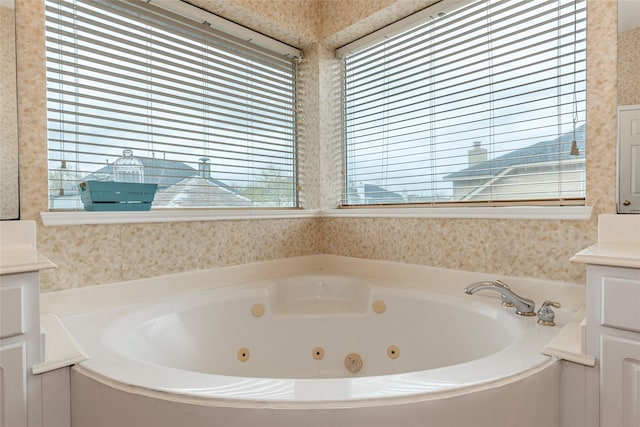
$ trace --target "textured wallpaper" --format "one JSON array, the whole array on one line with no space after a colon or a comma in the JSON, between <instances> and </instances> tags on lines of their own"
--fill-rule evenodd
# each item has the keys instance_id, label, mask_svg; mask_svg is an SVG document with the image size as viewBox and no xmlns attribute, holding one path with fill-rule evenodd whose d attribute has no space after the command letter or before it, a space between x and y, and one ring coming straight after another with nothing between
<instances>
[{"instance_id":1,"label":"textured wallpaper","mask_svg":"<svg viewBox=\"0 0 640 427\"><path fill-rule=\"evenodd\" d=\"M87 225L63 227L39 227L38 232L38 250L59 265L59 269L42 272L42 291L55 290L148 277L180 272L320 253L319 222L313 219L217 221L199 222L179 222L158 224L102 225Z\"/></svg>"},{"instance_id":2,"label":"textured wallpaper","mask_svg":"<svg viewBox=\"0 0 640 427\"><path fill-rule=\"evenodd\" d=\"M577 252L597 241L597 214L615 212L616 83L616 34L617 8L614 0L588 2L587 120L587 204L595 209L591 221L475 220L449 219L348 218L326 218L322 220L323 251L326 253L376 259L382 259L498 274L544 278L584 283L586 270L583 265L572 264L569 259ZM361 36L371 31L367 19L356 22L340 17L349 14L347 9L336 9L331 14L337 33L347 27L349 34ZM323 177L340 176L339 164L328 162L322 167ZM326 141L339 147L340 140ZM379 18L387 9L373 13ZM345 22L344 28L335 22ZM325 183L324 189L334 187ZM323 200L331 201L327 195ZM331 207L330 203L321 207ZM330 112L320 113L329 116Z\"/></svg>"},{"instance_id":3,"label":"textured wallpaper","mask_svg":"<svg viewBox=\"0 0 640 427\"><path fill-rule=\"evenodd\" d=\"M374 259L383 259L490 273L584 282L584 267L568 262L573 254L596 241L596 214L615 211L616 9L614 1L589 1L587 172L587 203L594 208L594 217L589 221L476 220L379 218L375 219L336 218L193 222L182 223L47 227L38 226L39 250L60 266L57 270L43 273L42 282L45 291L97 284L204 268L318 253L327 253ZM300 67L302 121L299 141L302 169L300 178L303 206L312 209L334 207L338 204L341 170L339 77L333 52L334 47L366 34L430 3L424 0L298 0L263 1L255 0L196 0L197 4L225 17L305 49L305 59ZM17 3L21 177L22 219L39 219L39 212L47 210L46 126L43 21L42 3L36 0Z\"/></svg>"},{"instance_id":4,"label":"textured wallpaper","mask_svg":"<svg viewBox=\"0 0 640 427\"><path fill-rule=\"evenodd\" d=\"M15 27L14 9L0 5L0 182L2 186L0 190L0 218L9 219L16 219L19 215L18 181L17 108L16 100L17 96L16 77L16 51L14 25Z\"/></svg>"},{"instance_id":5,"label":"textured wallpaper","mask_svg":"<svg viewBox=\"0 0 640 427\"><path fill-rule=\"evenodd\" d=\"M640 105L640 27L618 34L618 105Z\"/></svg>"}]
</instances>

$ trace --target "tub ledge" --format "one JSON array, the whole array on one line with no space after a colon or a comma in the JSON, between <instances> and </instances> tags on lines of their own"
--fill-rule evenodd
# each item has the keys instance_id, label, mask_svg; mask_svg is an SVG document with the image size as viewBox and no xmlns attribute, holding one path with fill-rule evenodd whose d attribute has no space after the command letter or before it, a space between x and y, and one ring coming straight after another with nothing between
<instances>
[{"instance_id":1,"label":"tub ledge","mask_svg":"<svg viewBox=\"0 0 640 427\"><path fill-rule=\"evenodd\" d=\"M32 370L34 375L41 374L58 369L70 366L88 359L88 357L81 348L65 327L58 316L54 312L40 315L40 320L44 353L43 362L33 366Z\"/></svg>"},{"instance_id":2,"label":"tub ledge","mask_svg":"<svg viewBox=\"0 0 640 427\"><path fill-rule=\"evenodd\" d=\"M584 332L584 322L585 316L584 309L580 309L566 325L564 325L557 335L552 338L547 346L542 349L543 354L572 362L590 367L594 367L596 362L595 357L586 354L584 342L585 337Z\"/></svg>"}]
</instances>

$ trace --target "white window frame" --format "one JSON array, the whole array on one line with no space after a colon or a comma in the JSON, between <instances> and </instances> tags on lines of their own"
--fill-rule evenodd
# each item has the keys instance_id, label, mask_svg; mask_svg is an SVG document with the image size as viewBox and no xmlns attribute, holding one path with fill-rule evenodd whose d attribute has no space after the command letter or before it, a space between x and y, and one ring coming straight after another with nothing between
<instances>
[{"instance_id":1,"label":"white window frame","mask_svg":"<svg viewBox=\"0 0 640 427\"><path fill-rule=\"evenodd\" d=\"M590 208L584 206L586 202L586 190L584 196L574 199L562 200L515 200L480 201L469 203L452 201L438 202L405 202L376 204L367 202L354 204L347 201L347 195L349 191L347 182L346 131L344 131L342 148L345 165L343 169L343 188L342 203L340 207L343 212L335 214L341 216L364 216L363 212L370 212L372 216L377 209L381 212L374 216L404 216L399 213L403 209L411 210L411 212L429 209L440 212L431 214L423 214L427 216L446 217L450 215L457 217L467 217L467 214L457 214L457 210L473 210L469 217L499 217L503 214L484 214L488 208L499 212L507 207L528 212L522 217L538 217L536 208L532 211L529 207L542 207L548 210L552 207L559 212L569 208L574 212L582 211L575 219L581 219L590 216ZM336 50L336 57L342 60L347 56L361 51L402 33L409 29L434 19L452 10L474 2L470 0L445 0L430 7L363 37ZM343 213L350 209L356 210L362 213ZM406 216L414 216L419 214L410 213ZM582 182L583 190L586 180ZM574 120L574 136L576 126ZM556 217L556 214L550 215Z\"/></svg>"},{"instance_id":2,"label":"white window frame","mask_svg":"<svg viewBox=\"0 0 640 427\"><path fill-rule=\"evenodd\" d=\"M155 12L163 19L170 20L175 23L186 24L200 29L196 31L204 33L210 31L230 40L229 45L239 46L246 45L248 53L256 58L263 52L272 52L273 57L287 58L294 68L296 60L303 58L301 50L229 21L179 0L172 1L154 0L133 3L127 0L110 0L105 3L121 3L127 7L152 8L167 10L167 16L163 17L163 12ZM294 201L290 206L282 206L277 209L298 209L299 201L297 187L297 148L295 118L294 98L290 111L293 118L293 125L291 126L293 138L292 159L293 168L287 176L292 176L293 181L291 193ZM209 173L208 168L194 162L192 166L195 171L204 174ZM224 206L208 206L206 207L198 207L195 209L229 209ZM242 208L243 209L266 210L271 211L275 208L254 207ZM295 95L295 70L293 70L293 90ZM64 213L65 209L53 209L57 213ZM151 214L148 212L136 213L143 216ZM72 212L86 214L82 210ZM121 212L115 212L117 217ZM69 163L63 160L62 164ZM168 217L175 216L169 213ZM60 166L61 169L67 166ZM104 143L106 147L109 143ZM177 208L167 208L173 210Z\"/></svg>"}]
</instances>

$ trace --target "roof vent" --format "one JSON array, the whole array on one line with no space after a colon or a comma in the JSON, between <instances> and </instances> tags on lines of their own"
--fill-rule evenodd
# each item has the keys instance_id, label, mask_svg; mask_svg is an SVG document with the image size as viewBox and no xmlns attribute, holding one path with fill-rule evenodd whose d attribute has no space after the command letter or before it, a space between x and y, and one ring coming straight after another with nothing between
<instances>
[{"instance_id":1,"label":"roof vent","mask_svg":"<svg viewBox=\"0 0 640 427\"><path fill-rule=\"evenodd\" d=\"M209 163L210 160L207 158L200 158L199 161L199 168L200 176L201 178L210 179L211 177L211 166Z\"/></svg>"}]
</instances>

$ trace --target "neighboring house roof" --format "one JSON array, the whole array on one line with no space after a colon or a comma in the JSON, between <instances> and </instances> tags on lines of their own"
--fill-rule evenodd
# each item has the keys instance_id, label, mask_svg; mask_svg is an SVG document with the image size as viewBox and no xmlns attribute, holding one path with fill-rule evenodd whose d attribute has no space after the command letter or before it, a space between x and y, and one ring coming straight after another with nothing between
<instances>
[{"instance_id":1,"label":"neighboring house roof","mask_svg":"<svg viewBox=\"0 0 640 427\"><path fill-rule=\"evenodd\" d=\"M153 207L202 207L207 206L242 207L253 206L253 202L240 194L238 190L219 180L209 177L204 177L202 172L182 162L162 159L138 157L144 167L144 183L158 184L158 190L154 196ZM95 172L85 176L82 180L89 180L98 179L107 174L113 178L113 164L108 164ZM204 176L209 175L208 170Z\"/></svg>"},{"instance_id":2,"label":"neighboring house roof","mask_svg":"<svg viewBox=\"0 0 640 427\"><path fill-rule=\"evenodd\" d=\"M175 184L188 177L198 175L198 171L185 163L177 161L152 158L137 157L142 163L144 167L144 177L145 183L156 184L160 187L168 187ZM96 179L101 175L107 174L113 179L113 164L109 164L94 172L82 178L82 180L91 180Z\"/></svg>"},{"instance_id":3,"label":"neighboring house roof","mask_svg":"<svg viewBox=\"0 0 640 427\"><path fill-rule=\"evenodd\" d=\"M575 156L570 154L571 144L574 138L573 131L560 136L554 140L548 140L539 142L529 146L518 149L506 154L447 175L442 178L446 181L454 181L462 179L485 178L497 176L503 173L508 169L517 166L544 163L558 160L558 144L560 144L560 160L573 160L585 158L585 141L584 143L585 124L576 129L575 137L579 151L579 155Z\"/></svg>"},{"instance_id":4,"label":"neighboring house roof","mask_svg":"<svg viewBox=\"0 0 640 427\"><path fill-rule=\"evenodd\" d=\"M144 167L144 182L151 184L158 184L159 191L182 182L187 178L196 177L201 177L201 172L197 170L185 163L172 160L138 157ZM83 177L81 181L100 179L101 175L108 174L112 179L113 175L113 164L109 164L94 172ZM238 190L219 180L209 177L205 179L211 184L222 188L231 193L239 194Z\"/></svg>"},{"instance_id":5,"label":"neighboring house roof","mask_svg":"<svg viewBox=\"0 0 640 427\"><path fill-rule=\"evenodd\" d=\"M400 203L404 202L403 197L399 194L388 190L382 187L376 185L370 184L364 184L364 194L366 203L373 203L377 202L384 203Z\"/></svg>"},{"instance_id":6,"label":"neighboring house roof","mask_svg":"<svg viewBox=\"0 0 640 427\"><path fill-rule=\"evenodd\" d=\"M253 206L253 202L249 199L229 189L219 185L214 180L195 176L191 176L171 186L158 191L155 196L153 203L153 207L201 207L206 206L242 207Z\"/></svg>"}]
</instances>

